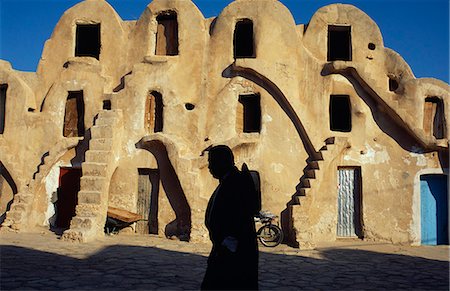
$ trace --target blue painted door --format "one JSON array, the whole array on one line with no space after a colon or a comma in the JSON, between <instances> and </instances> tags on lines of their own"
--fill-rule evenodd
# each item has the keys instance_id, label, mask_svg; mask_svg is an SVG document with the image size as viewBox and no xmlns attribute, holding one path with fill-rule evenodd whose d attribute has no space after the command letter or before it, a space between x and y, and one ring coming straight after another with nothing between
<instances>
[{"instance_id":1,"label":"blue painted door","mask_svg":"<svg viewBox=\"0 0 450 291\"><path fill-rule=\"evenodd\" d=\"M421 243L425 245L429 245L448 244L448 198L447 175L423 175L420 177L421 195Z\"/></svg>"}]
</instances>

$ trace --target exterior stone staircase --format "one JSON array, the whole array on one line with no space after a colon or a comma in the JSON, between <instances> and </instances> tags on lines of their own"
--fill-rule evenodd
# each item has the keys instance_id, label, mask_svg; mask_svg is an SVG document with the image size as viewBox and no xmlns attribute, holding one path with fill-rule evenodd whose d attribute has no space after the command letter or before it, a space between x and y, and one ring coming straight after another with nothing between
<instances>
[{"instance_id":1,"label":"exterior stone staircase","mask_svg":"<svg viewBox=\"0 0 450 291\"><path fill-rule=\"evenodd\" d=\"M64 232L62 238L65 240L85 242L94 239L103 235L107 212L109 187L110 179L116 167L117 162L116 153L119 147L116 142L121 134L122 128L122 114L121 110L105 110L100 112L94 126L92 127L91 132L92 137L90 141L89 148L85 155L85 160L82 164L82 175L80 183L80 190L78 194L78 204L76 207L76 215L71 222L70 229Z\"/></svg>"},{"instance_id":2,"label":"exterior stone staircase","mask_svg":"<svg viewBox=\"0 0 450 291\"><path fill-rule=\"evenodd\" d=\"M406 100L400 103L398 99L394 98L396 94L387 91L387 89L380 85L380 79L378 75L374 77L369 70L363 67L359 67L355 64L351 62L341 61L336 61L326 64L324 70L325 74L340 74L347 78L354 78L361 86L377 103L378 108L390 117L396 124L402 128L422 147L427 150L438 150L444 148L448 148L448 143L444 140L437 140L432 136L426 134L421 125L417 125L417 116L413 113L409 112L404 109L410 107L403 102L409 102ZM386 87L388 82L386 78Z\"/></svg>"},{"instance_id":3,"label":"exterior stone staircase","mask_svg":"<svg viewBox=\"0 0 450 291\"><path fill-rule=\"evenodd\" d=\"M15 230L25 231L33 227L33 218L31 214L33 209L33 205L35 201L35 196L40 192L42 187L45 187L44 180L53 165L67 150L69 148L75 147L79 143L79 138L71 138L67 139L64 139L57 143L49 152L49 154L44 156L43 160L33 178L27 187L22 187L19 193L15 194L13 202L9 211L7 212L5 221L2 223L2 227L8 227Z\"/></svg>"},{"instance_id":4,"label":"exterior stone staircase","mask_svg":"<svg viewBox=\"0 0 450 291\"><path fill-rule=\"evenodd\" d=\"M301 249L308 249L314 247L314 239L312 235L309 219L308 210L310 207L312 199L317 188L315 185L323 180L324 172L319 170L326 168L334 157L334 151L339 144L341 146L346 144L347 140L346 138L336 137L331 137L324 140L324 146L318 151L322 154L322 159L316 159L308 160L306 166L303 171L304 173L300 179L300 183L296 186L296 192L293 196L291 202L288 204L292 212L293 225L292 226L295 232L295 237Z\"/></svg>"}]
</instances>

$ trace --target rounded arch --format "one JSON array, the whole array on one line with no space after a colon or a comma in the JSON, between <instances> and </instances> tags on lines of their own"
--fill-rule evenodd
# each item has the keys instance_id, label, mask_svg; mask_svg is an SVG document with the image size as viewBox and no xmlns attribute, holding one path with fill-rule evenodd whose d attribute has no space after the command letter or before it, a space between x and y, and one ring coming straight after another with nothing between
<instances>
[{"instance_id":1,"label":"rounded arch","mask_svg":"<svg viewBox=\"0 0 450 291\"><path fill-rule=\"evenodd\" d=\"M217 69L220 73L232 63L234 62L233 51L234 53L233 39L236 23L244 19L252 22L253 26L254 44L255 48L254 53L254 57L260 61L265 60L272 62L275 58L281 63L287 62L296 64L298 40L298 35L294 19L289 10L280 1L263 0L259 1L236 1L232 2L226 7L214 21L210 30L210 56L220 56L220 58L210 59L210 66Z\"/></svg>"},{"instance_id":2,"label":"rounded arch","mask_svg":"<svg viewBox=\"0 0 450 291\"><path fill-rule=\"evenodd\" d=\"M45 93L53 82L59 75L63 69L64 64L71 58L75 56L76 35L77 25L100 25L100 43L101 49L98 61L93 62L101 65L104 73L118 80L121 75L120 69L121 63L116 60L126 58L126 34L122 25L122 21L120 17L116 12L107 2L102 0L98 1L86 0L72 7L65 12L56 25L50 38L45 44L37 72L42 80L41 95Z\"/></svg>"},{"instance_id":3,"label":"rounded arch","mask_svg":"<svg viewBox=\"0 0 450 291\"><path fill-rule=\"evenodd\" d=\"M36 110L36 105L35 96L32 90L25 82L15 71L11 69L10 64L5 65L0 62L0 85L4 85L6 90L6 109L4 134L9 134L10 130L8 124L21 124L24 120L28 110ZM8 102L8 100L14 100L14 102Z\"/></svg>"},{"instance_id":4,"label":"rounded arch","mask_svg":"<svg viewBox=\"0 0 450 291\"><path fill-rule=\"evenodd\" d=\"M131 43L129 55L129 64L140 63L145 56L150 56L155 55L157 24L157 18L159 14L170 11L176 14L176 19L178 27L179 53L177 62L181 62L188 61L196 63L202 60L201 59L204 43L205 20L203 15L192 1L172 1L154 0L145 9L138 20L130 36ZM187 53L195 49L196 54L194 55Z\"/></svg>"},{"instance_id":5,"label":"rounded arch","mask_svg":"<svg viewBox=\"0 0 450 291\"><path fill-rule=\"evenodd\" d=\"M177 173L181 170L178 162L179 156L179 152L175 143L170 139L159 134L153 134L155 135L145 137L138 142L137 147L148 151L154 155L157 162L161 183L164 189L170 204L175 213L176 217L173 221L166 225L165 230L165 235L168 237L175 236L182 240L189 241L192 226L191 215L191 209L183 188Z\"/></svg>"},{"instance_id":6,"label":"rounded arch","mask_svg":"<svg viewBox=\"0 0 450 291\"><path fill-rule=\"evenodd\" d=\"M365 61L368 55L375 60L379 58L383 60L383 49L384 45L381 33L377 24L365 13L354 6L346 4L332 4L320 8L312 17L308 25L304 34L303 41L304 47L317 59L323 62L327 62L328 42L328 26L351 26L351 44L353 48L359 48L352 50L352 61Z\"/></svg>"}]
</instances>

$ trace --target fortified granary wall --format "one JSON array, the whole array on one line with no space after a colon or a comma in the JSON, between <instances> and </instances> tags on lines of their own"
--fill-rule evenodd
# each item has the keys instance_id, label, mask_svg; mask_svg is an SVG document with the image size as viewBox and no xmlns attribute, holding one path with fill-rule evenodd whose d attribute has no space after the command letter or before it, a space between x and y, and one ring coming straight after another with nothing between
<instances>
[{"instance_id":1,"label":"fortified granary wall","mask_svg":"<svg viewBox=\"0 0 450 291\"><path fill-rule=\"evenodd\" d=\"M218 183L208 174L206 149L212 145L225 144L232 148L239 168L245 163L259 174L263 208L280 216L287 243L311 248L317 242L348 236L370 240L421 244L420 184L424 175L448 176L449 85L436 79L417 79L401 56L383 45L382 36L375 22L362 11L352 5L334 4L319 9L307 25L297 25L288 9L276 0L237 0L229 4L217 17L206 19L194 4L187 0L153 0L136 21L123 21L105 0L86 0L67 10L57 24L50 39L46 41L36 74L13 70L7 61L0 61L0 179L2 228L31 231L40 225L64 230L63 239L86 241L103 235L106 218L114 210L142 215L146 220L132 224L122 231L159 234L184 240L206 240L207 232L203 224L207 202Z\"/></svg>"}]
</instances>

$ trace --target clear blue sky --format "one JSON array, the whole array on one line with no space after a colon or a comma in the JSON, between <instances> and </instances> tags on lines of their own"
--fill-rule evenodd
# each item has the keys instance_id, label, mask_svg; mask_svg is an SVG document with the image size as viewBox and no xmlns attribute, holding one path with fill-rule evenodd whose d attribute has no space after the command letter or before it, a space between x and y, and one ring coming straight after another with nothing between
<instances>
[{"instance_id":1,"label":"clear blue sky","mask_svg":"<svg viewBox=\"0 0 450 291\"><path fill-rule=\"evenodd\" d=\"M433 77L449 82L449 0L339 0L335 1L325 0L281 0L290 10L298 24L307 24L315 11L321 7L333 3L345 3L352 4L364 11L378 24L383 35L385 46L393 49L402 55L411 67L416 77ZM54 27L64 11L81 0L0 0L0 58L9 61L16 70L35 71L45 42L50 36ZM110 0L109 2L124 20L133 20L138 19L150 0ZM192 0L206 17L217 16L220 12L232 0Z\"/></svg>"}]
</instances>

